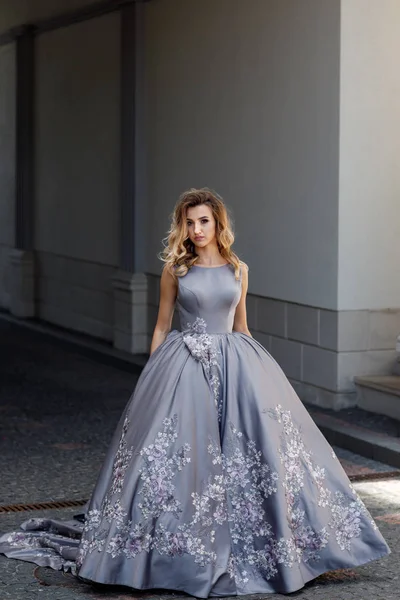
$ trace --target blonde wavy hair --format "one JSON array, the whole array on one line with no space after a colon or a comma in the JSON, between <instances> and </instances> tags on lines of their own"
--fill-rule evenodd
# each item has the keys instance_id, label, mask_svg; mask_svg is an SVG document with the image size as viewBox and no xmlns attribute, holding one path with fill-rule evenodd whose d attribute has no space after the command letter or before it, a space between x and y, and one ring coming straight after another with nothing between
<instances>
[{"instance_id":1,"label":"blonde wavy hair","mask_svg":"<svg viewBox=\"0 0 400 600\"><path fill-rule=\"evenodd\" d=\"M171 226L168 232L168 236L163 240L165 247L159 256L173 274L179 277L186 275L189 269L196 264L198 257L195 251L195 247L188 236L187 227L187 209L193 207L203 205L209 206L216 222L216 239L219 251L222 257L234 267L236 280L240 278L241 261L231 248L234 241L234 235L232 225L225 205L221 197L213 191L207 188L196 189L192 188L181 195L173 211Z\"/></svg>"}]
</instances>

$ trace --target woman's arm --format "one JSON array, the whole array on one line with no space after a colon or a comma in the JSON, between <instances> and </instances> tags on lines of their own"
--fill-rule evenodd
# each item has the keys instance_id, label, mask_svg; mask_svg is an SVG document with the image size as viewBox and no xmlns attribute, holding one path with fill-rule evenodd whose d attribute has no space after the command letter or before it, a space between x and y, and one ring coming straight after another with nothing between
<instances>
[{"instance_id":1,"label":"woman's arm","mask_svg":"<svg viewBox=\"0 0 400 600\"><path fill-rule=\"evenodd\" d=\"M177 282L175 277L171 272L168 267L164 267L161 278L160 289L160 298L157 322L154 331L151 344L150 355L164 342L168 333L170 332L177 292Z\"/></svg>"},{"instance_id":2,"label":"woman's arm","mask_svg":"<svg viewBox=\"0 0 400 600\"><path fill-rule=\"evenodd\" d=\"M247 324L246 303L246 299L248 287L248 267L242 262L242 292L240 300L237 306L234 319L233 330L247 335L252 337Z\"/></svg>"}]
</instances>

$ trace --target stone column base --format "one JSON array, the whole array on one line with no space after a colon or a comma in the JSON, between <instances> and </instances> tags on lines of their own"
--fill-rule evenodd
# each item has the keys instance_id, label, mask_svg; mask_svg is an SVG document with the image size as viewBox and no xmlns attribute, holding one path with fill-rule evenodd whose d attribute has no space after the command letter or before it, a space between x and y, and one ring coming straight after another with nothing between
<instances>
[{"instance_id":1,"label":"stone column base","mask_svg":"<svg viewBox=\"0 0 400 600\"><path fill-rule=\"evenodd\" d=\"M148 283L146 275L142 273L132 273L124 271L118 271L113 278L112 282L114 293L114 316L113 343L115 348L132 353L147 353L149 349L147 325L147 307Z\"/></svg>"},{"instance_id":2,"label":"stone column base","mask_svg":"<svg viewBox=\"0 0 400 600\"><path fill-rule=\"evenodd\" d=\"M393 374L400 376L400 356L398 356L396 361L395 362L394 371L393 369Z\"/></svg>"},{"instance_id":3,"label":"stone column base","mask_svg":"<svg viewBox=\"0 0 400 600\"><path fill-rule=\"evenodd\" d=\"M25 250L13 249L10 253L10 301L9 305L10 311L14 316L21 318L30 318L35 316L35 261L34 252Z\"/></svg>"},{"instance_id":4,"label":"stone column base","mask_svg":"<svg viewBox=\"0 0 400 600\"><path fill-rule=\"evenodd\" d=\"M320 407L337 411L349 408L357 405L357 395L355 391L344 392L328 390L315 386L288 378L291 384L302 402Z\"/></svg>"}]
</instances>

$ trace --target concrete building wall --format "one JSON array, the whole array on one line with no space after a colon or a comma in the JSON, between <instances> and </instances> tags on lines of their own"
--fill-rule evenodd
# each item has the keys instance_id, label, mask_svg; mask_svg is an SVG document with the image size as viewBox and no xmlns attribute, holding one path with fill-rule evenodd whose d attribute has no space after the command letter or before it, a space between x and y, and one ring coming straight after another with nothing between
<instances>
[{"instance_id":1,"label":"concrete building wall","mask_svg":"<svg viewBox=\"0 0 400 600\"><path fill-rule=\"evenodd\" d=\"M391 372L394 356L394 339L400 329L399 312L370 309L400 306L396 298L400 279L393 280L398 252L389 253L400 244L395 202L399 188L395 157L399 155L396 117L398 113L397 22L395 1L388 0L387 11L376 5L363 10L362 1L336 2L252 1L251 10L241 1L163 2L155 0L147 6L147 66L149 109L149 147L151 222L149 237L149 270L155 274L160 269L156 257L174 202L183 188L207 185L221 192L235 215L238 251L250 266L248 309L249 325L255 337L273 354L295 385L302 398L322 405L339 407L355 401L353 376ZM374 93L374 82L385 62L389 75L384 92ZM368 59L361 69L358 49L367 56L376 28L380 31L371 44L376 51L370 72ZM156 295L150 294L152 321L155 317ZM353 293L365 301L363 306L348 300ZM369 246L365 263L361 264L366 242ZM376 256L374 239L383 242ZM378 173L374 161L383 145L383 154L377 162ZM373 107L372 122L364 128ZM384 228L388 215L391 222L389 230ZM376 145L381 124L384 132ZM364 149L369 157L363 168ZM386 230L390 238L382 240Z\"/></svg>"},{"instance_id":2,"label":"concrete building wall","mask_svg":"<svg viewBox=\"0 0 400 600\"><path fill-rule=\"evenodd\" d=\"M9 302L9 281L10 277L9 266L9 253L14 244L15 218L14 212L15 194L15 44L9 44L0 48L0 171L0 308L8 308Z\"/></svg>"},{"instance_id":3,"label":"concrete building wall","mask_svg":"<svg viewBox=\"0 0 400 600\"><path fill-rule=\"evenodd\" d=\"M352 386L353 375L371 375L392 373L396 361L395 345L400 329L400 175L398 160L400 153L400 70L398 66L400 47L400 3L396 0L383 0L379 3L360 0L342 0L341 13L340 131L339 209L338 313L330 315L338 342L338 376Z\"/></svg>"},{"instance_id":4,"label":"concrete building wall","mask_svg":"<svg viewBox=\"0 0 400 600\"><path fill-rule=\"evenodd\" d=\"M40 35L36 41L36 195L35 248L38 252L39 266L38 297L39 316L50 321L106 338L112 338L112 296L110 274L118 262L120 156L119 148L120 132L120 13L114 13Z\"/></svg>"},{"instance_id":5,"label":"concrete building wall","mask_svg":"<svg viewBox=\"0 0 400 600\"><path fill-rule=\"evenodd\" d=\"M149 270L155 273L160 269L155 255L168 224L168 216L178 195L187 187L209 185L223 195L233 211L236 225L238 251L250 265L250 290L253 294L332 309L337 306L338 203L338 179L340 2L335 0L268 0L252 0L251 6L240 0L170 0L166 2L155 0L147 5L146 40L149 111L149 146L151 222L148 244Z\"/></svg>"},{"instance_id":6,"label":"concrete building wall","mask_svg":"<svg viewBox=\"0 0 400 600\"><path fill-rule=\"evenodd\" d=\"M399 167L400 147L400 71L398 60L400 53L400 3L396 0L382 0L378 2L366 2L362 0L342 0L341 31L341 85L340 102L341 124L340 130L339 281L338 305L341 310L400 308L400 171ZM400 314L397 318L397 329L392 334L400 333Z\"/></svg>"},{"instance_id":7,"label":"concrete building wall","mask_svg":"<svg viewBox=\"0 0 400 600\"><path fill-rule=\"evenodd\" d=\"M0 33L7 29L38 20L48 19L64 13L95 4L98 0L6 0L1 1L0 20Z\"/></svg>"},{"instance_id":8,"label":"concrete building wall","mask_svg":"<svg viewBox=\"0 0 400 600\"><path fill-rule=\"evenodd\" d=\"M395 160L398 154L398 86L396 21L399 12L395 0L383 0L384 10L360 0L252 0L250 8L243 0L153 0L145 5L145 88L140 94L146 105L142 141L148 167L147 193L149 228L139 236L146 240L143 268L149 275L122 273L113 279L119 260L120 173L121 49L119 12L38 35L36 39L36 106L35 149L36 181L35 236L37 315L45 320L109 340L117 330L113 316L118 314L117 298L130 296L123 311L127 322L147 321L148 332L141 322L140 335L146 340L151 333L157 312L159 262L156 257L176 198L185 188L208 185L223 194L235 217L238 252L250 266L249 323L251 331L279 362L304 400L339 407L355 401L353 375L390 372L395 338L400 329L399 280L396 276L399 236L396 202L400 185ZM13 243L14 164L7 161L0 166L0 190L7 190L0 203L0 304L7 305L6 258ZM1 48L0 69L11 86L0 90L0 127L7 132L0 142L0 154L9 157L13 143L12 45ZM32 3L15 2L3 11L10 25L48 17L86 4L82 1L37 2L33 13L22 12ZM142 249L137 234L134 241L141 259Z\"/></svg>"},{"instance_id":9,"label":"concrete building wall","mask_svg":"<svg viewBox=\"0 0 400 600\"><path fill-rule=\"evenodd\" d=\"M248 319L251 332L277 359L304 399L328 406L343 406L353 401L352 364L339 369L338 298L338 237L340 1L252 0L251 7L239 0L195 1L172 0L165 2L155 0L147 5L146 39L148 112L150 225L148 245L149 271L155 275L160 269L156 254L168 225L168 217L180 192L189 187L211 186L223 195L235 215L237 250L250 267ZM153 275L150 290L150 323L155 321L157 298Z\"/></svg>"}]
</instances>

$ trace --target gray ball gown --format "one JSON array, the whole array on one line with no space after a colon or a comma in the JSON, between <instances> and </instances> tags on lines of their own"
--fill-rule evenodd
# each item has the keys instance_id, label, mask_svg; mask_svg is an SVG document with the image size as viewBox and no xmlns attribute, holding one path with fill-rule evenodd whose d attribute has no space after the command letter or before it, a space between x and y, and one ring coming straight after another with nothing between
<instances>
[{"instance_id":1,"label":"gray ball gown","mask_svg":"<svg viewBox=\"0 0 400 600\"><path fill-rule=\"evenodd\" d=\"M293 592L323 572L359 565L391 552L324 437L316 427L277 363L257 341L245 334L232 331L234 315L242 290L230 264L216 267L193 267L179 282L178 307L182 331L172 331L148 361L116 429L87 510L85 524L33 518L23 524L22 531L4 534L0 539L0 551L8 556L75 572L82 580L140 589L157 588L182 591L198 597L240 595L256 593Z\"/></svg>"}]
</instances>

